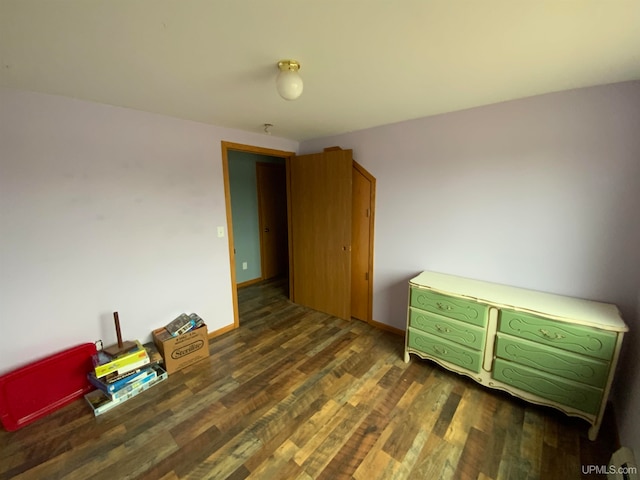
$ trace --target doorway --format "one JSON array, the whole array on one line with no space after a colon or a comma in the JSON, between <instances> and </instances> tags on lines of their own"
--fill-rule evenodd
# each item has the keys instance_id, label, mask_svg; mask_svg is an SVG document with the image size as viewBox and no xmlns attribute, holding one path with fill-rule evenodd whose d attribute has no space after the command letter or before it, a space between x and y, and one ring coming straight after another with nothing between
<instances>
[{"instance_id":1,"label":"doorway","mask_svg":"<svg viewBox=\"0 0 640 480\"><path fill-rule=\"evenodd\" d=\"M292 301L346 319L354 317L372 323L373 247L373 219L375 192L375 178L352 158L352 151L333 147L319 154L296 156L293 152L281 151L222 141L222 155L223 167L234 314L234 328L239 327L237 273L243 262L238 260L234 240L233 216L229 180L229 152L243 152L280 158L285 161L288 247L288 276ZM260 222L260 235L271 233L271 227ZM268 239L261 238L262 248L268 248ZM332 311L326 309L333 309L338 304L338 310ZM336 202L336 192L341 197ZM352 237L358 243L353 246ZM357 210L352 213L352 206Z\"/></svg>"},{"instance_id":2,"label":"doorway","mask_svg":"<svg viewBox=\"0 0 640 480\"><path fill-rule=\"evenodd\" d=\"M262 275L260 261L259 233L260 225L258 218L256 180L249 188L256 196L256 215L252 222L254 227L248 226L247 229L255 228L254 236L256 241L248 245L245 238L238 238L239 244L237 246L234 234L234 214L232 206L231 195L232 188L230 170L230 158L236 153L252 154L261 158L268 157L279 159L284 163L294 152L283 151L228 142L221 142L222 152L223 176L225 199L230 265L230 271L234 317L234 323L232 328L238 328L239 322L238 293L237 289L238 285L247 285L261 280ZM246 219L244 214L236 212L236 222L241 223ZM257 168L254 163L250 165L250 169L257 175ZM239 246L242 256L238 256ZM247 279L246 274L250 274Z\"/></svg>"},{"instance_id":3,"label":"doorway","mask_svg":"<svg viewBox=\"0 0 640 480\"><path fill-rule=\"evenodd\" d=\"M373 270L374 235L375 201L375 195L376 179L362 166L354 160L352 172L352 234L351 297L351 316L369 323L373 322L372 310L373 284L372 274Z\"/></svg>"},{"instance_id":4,"label":"doorway","mask_svg":"<svg viewBox=\"0 0 640 480\"><path fill-rule=\"evenodd\" d=\"M286 178L286 167L284 163L274 163L256 162L256 181L261 267L261 280L267 280L279 276L288 276L288 228Z\"/></svg>"}]
</instances>

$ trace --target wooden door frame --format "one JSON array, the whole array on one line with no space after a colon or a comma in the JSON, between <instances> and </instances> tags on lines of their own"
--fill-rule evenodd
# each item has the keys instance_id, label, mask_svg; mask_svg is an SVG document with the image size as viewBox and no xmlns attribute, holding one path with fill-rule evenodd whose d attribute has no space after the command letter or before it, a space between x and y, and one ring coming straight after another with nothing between
<instances>
[{"instance_id":1,"label":"wooden door frame","mask_svg":"<svg viewBox=\"0 0 640 480\"><path fill-rule=\"evenodd\" d=\"M367 323L378 325L373 319L373 300L374 246L375 207L376 189L376 178L354 159L353 160L353 167L369 181L371 185L370 200L371 209L369 219L369 232L370 230L369 241L368 270L369 272L368 295L369 302L367 308Z\"/></svg>"},{"instance_id":2,"label":"wooden door frame","mask_svg":"<svg viewBox=\"0 0 640 480\"><path fill-rule=\"evenodd\" d=\"M369 220L369 230L370 228L369 245L368 268L369 273L368 296L369 301L367 308L367 323L381 328L386 329L386 325L375 321L373 318L373 283L374 261L375 213L376 185L376 178L367 170L353 158L353 168L363 175L371 184L370 202L371 210ZM342 150L341 146L324 147L324 151L338 150Z\"/></svg>"},{"instance_id":3,"label":"wooden door frame","mask_svg":"<svg viewBox=\"0 0 640 480\"><path fill-rule=\"evenodd\" d=\"M289 158L295 154L295 152L285 151L266 148L224 141L221 141L222 161L224 189L227 227L227 232L230 266L230 277L232 293L232 298L234 314L234 322L232 327L223 329L220 334L239 327L239 311L237 289L234 244L233 231L229 174L229 166L228 151L236 151L282 158L285 159L285 167L288 172Z\"/></svg>"}]
</instances>

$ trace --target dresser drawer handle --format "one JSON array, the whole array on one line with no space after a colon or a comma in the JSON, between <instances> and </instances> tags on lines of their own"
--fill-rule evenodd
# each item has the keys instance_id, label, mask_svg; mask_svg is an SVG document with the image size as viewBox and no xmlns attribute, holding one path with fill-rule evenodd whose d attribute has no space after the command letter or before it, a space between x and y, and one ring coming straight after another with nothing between
<instances>
[{"instance_id":1,"label":"dresser drawer handle","mask_svg":"<svg viewBox=\"0 0 640 480\"><path fill-rule=\"evenodd\" d=\"M451 331L449 328L441 326L442 325L436 324L435 327L439 332L444 333L451 333Z\"/></svg>"},{"instance_id":2,"label":"dresser drawer handle","mask_svg":"<svg viewBox=\"0 0 640 480\"><path fill-rule=\"evenodd\" d=\"M449 306L450 305L445 305L440 302L437 302L436 304L438 309L441 310L446 310L448 311L453 310L453 307Z\"/></svg>"},{"instance_id":3,"label":"dresser drawer handle","mask_svg":"<svg viewBox=\"0 0 640 480\"><path fill-rule=\"evenodd\" d=\"M555 333L552 334L548 331L544 329L539 329L539 331L543 336L552 340L555 340L565 338L565 336L561 334Z\"/></svg>"},{"instance_id":4,"label":"dresser drawer handle","mask_svg":"<svg viewBox=\"0 0 640 480\"><path fill-rule=\"evenodd\" d=\"M447 355L447 350L443 348L439 348L438 346L433 346L434 351L439 354L442 355Z\"/></svg>"}]
</instances>

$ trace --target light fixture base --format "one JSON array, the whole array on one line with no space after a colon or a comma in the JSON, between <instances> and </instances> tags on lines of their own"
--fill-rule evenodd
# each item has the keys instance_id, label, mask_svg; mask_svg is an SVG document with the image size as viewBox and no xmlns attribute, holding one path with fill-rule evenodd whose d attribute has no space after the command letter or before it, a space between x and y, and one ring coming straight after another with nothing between
<instances>
[{"instance_id":1,"label":"light fixture base","mask_svg":"<svg viewBox=\"0 0 640 480\"><path fill-rule=\"evenodd\" d=\"M295 60L282 60L278 62L278 68L282 71L290 71L297 72L301 67L300 63Z\"/></svg>"}]
</instances>

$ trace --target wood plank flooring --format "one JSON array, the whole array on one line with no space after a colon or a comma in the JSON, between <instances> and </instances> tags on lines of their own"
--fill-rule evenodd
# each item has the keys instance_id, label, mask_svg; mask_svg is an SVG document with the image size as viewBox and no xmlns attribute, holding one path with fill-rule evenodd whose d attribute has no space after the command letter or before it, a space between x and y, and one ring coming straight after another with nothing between
<instances>
[{"instance_id":1,"label":"wood plank flooring","mask_svg":"<svg viewBox=\"0 0 640 480\"><path fill-rule=\"evenodd\" d=\"M0 479L264 479L353 479L360 480L393 479L556 479L605 478L583 475L583 465L606 465L616 445L613 423L608 417L596 443L586 439L587 423L478 386L474 382L414 357L408 365L403 362L403 338L357 321L345 321L292 304L285 298L285 282L272 281L240 289L241 327L210 341L210 358L170 376L168 380L102 416L94 417L83 398L47 417L16 432L0 431Z\"/></svg>"}]
</instances>

